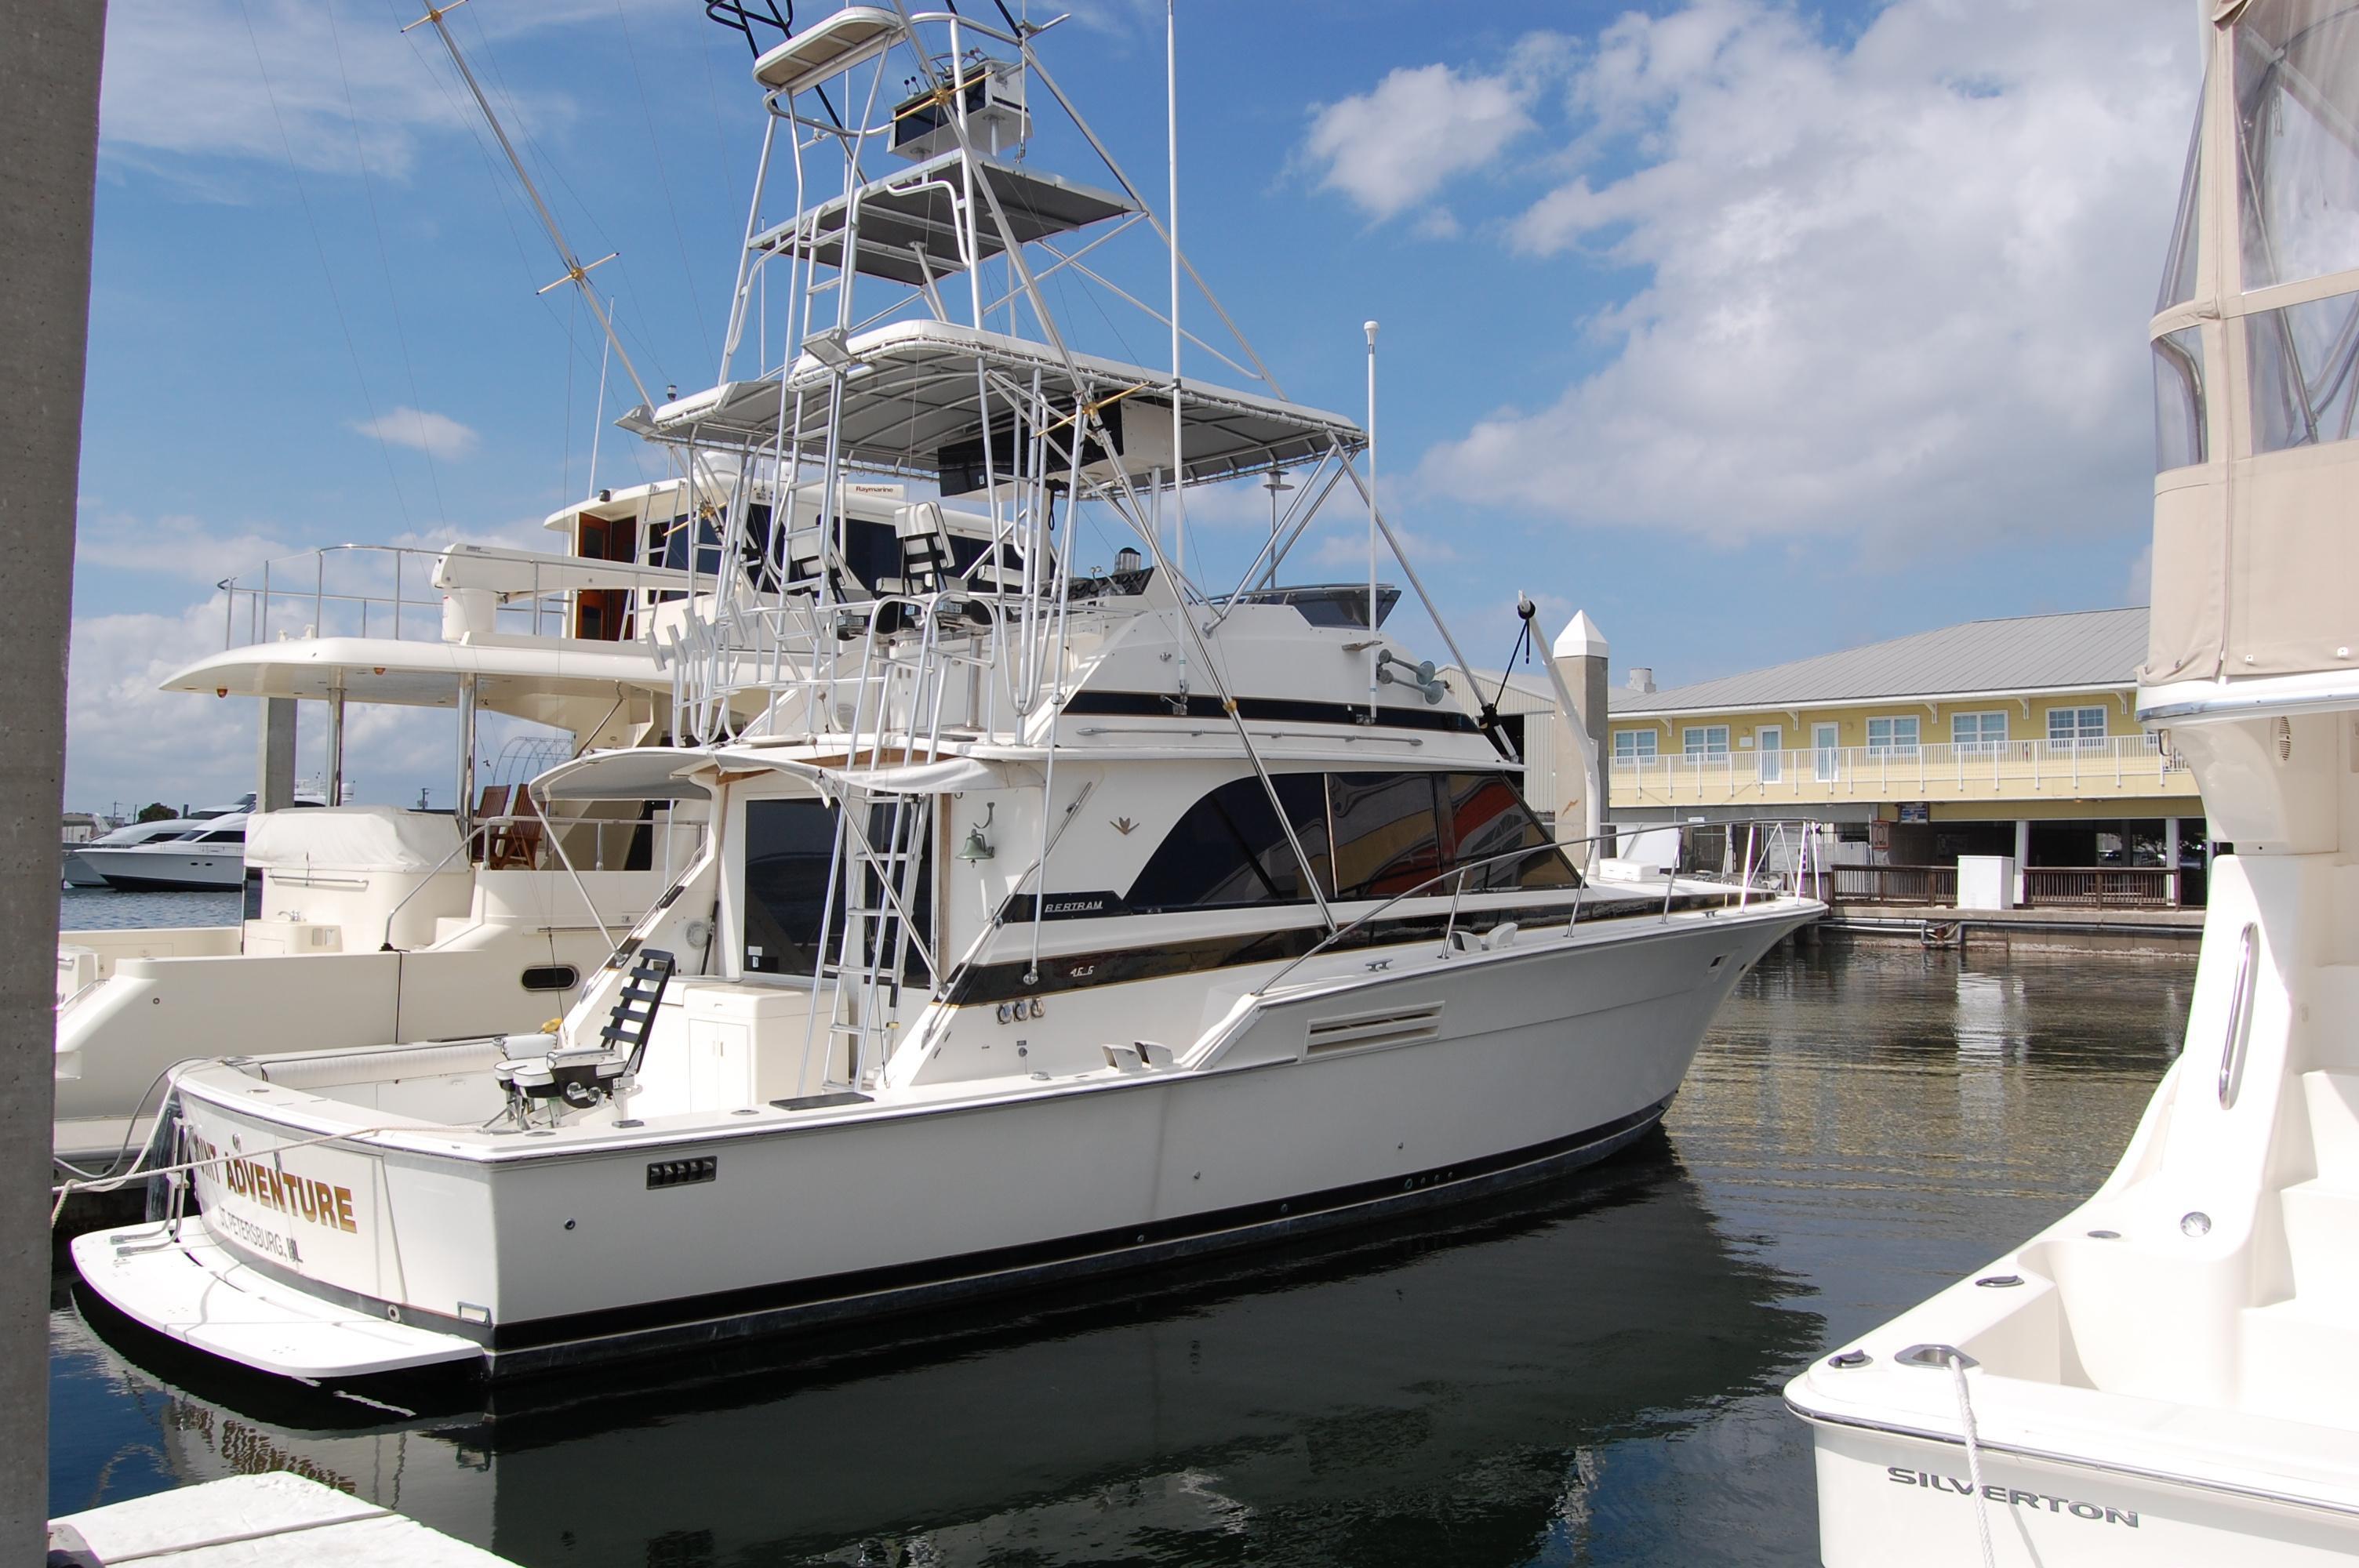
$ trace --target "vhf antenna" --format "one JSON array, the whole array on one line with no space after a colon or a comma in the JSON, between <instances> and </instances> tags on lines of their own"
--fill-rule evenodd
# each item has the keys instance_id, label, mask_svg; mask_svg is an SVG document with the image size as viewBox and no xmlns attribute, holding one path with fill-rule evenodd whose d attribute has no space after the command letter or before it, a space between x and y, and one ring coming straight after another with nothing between
<instances>
[{"instance_id":1,"label":"vhf antenna","mask_svg":"<svg viewBox=\"0 0 2359 1568\"><path fill-rule=\"evenodd\" d=\"M444 17L466 0L452 0L445 5L429 3L424 16L400 30L405 34L430 22L514 169L566 269L564 276L536 292L543 296L569 282L574 285L598 323L645 405L651 409L658 406L619 339L607 311L588 282L589 271L619 254L617 251L586 265L581 263L538 189L503 125L468 65Z\"/></svg>"}]
</instances>

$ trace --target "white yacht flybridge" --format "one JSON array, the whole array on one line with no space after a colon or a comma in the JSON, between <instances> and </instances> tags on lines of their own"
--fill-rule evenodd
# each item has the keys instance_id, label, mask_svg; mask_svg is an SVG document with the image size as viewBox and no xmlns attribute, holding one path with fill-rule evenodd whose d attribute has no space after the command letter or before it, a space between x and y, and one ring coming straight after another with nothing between
<instances>
[{"instance_id":1,"label":"white yacht flybridge","mask_svg":"<svg viewBox=\"0 0 2359 1568\"><path fill-rule=\"evenodd\" d=\"M1040 58L1041 27L850 5L756 54L766 135L722 374L713 388L635 409L623 423L729 482L710 548L743 568L669 607L654 633L671 685L672 743L591 752L551 768L534 787L550 812L692 815L707 833L562 1019L548 1029L415 1046L242 1055L183 1070L151 1160L177 1183L161 1218L74 1243L83 1279L132 1318L219 1357L288 1376L338 1379L440 1364L503 1376L936 1303L1298 1236L1536 1179L1612 1153L1657 1123L1735 978L1821 906L1745 876L1708 881L1556 840L1521 798L1521 763L1490 710L1384 632L1389 585L1278 585L1285 554L1339 492L1388 543L1353 420L1291 402L1234 330L1197 351L1253 384L1241 390L1180 374L1182 256ZM1233 592L1206 595L1177 566L1189 486L1304 470L1294 505ZM1117 312L1171 330L1172 362L1141 365L1082 340ZM1103 167L1089 183L1048 171L1031 115L1053 106ZM1127 237L1171 287L1164 310L1121 286Z\"/></svg>"},{"instance_id":2,"label":"white yacht flybridge","mask_svg":"<svg viewBox=\"0 0 2359 1568\"><path fill-rule=\"evenodd\" d=\"M2195 767L2214 834L2236 848L2216 865L2186 1041L2114 1173L2086 1204L1983 1271L1817 1362L1788 1387L1788 1402L1815 1427L1823 1558L1833 1568L1873 1563L2324 1563L2359 1551L2359 0L2201 0L2207 81L2152 331L2158 427L2151 644L2139 709Z\"/></svg>"}]
</instances>

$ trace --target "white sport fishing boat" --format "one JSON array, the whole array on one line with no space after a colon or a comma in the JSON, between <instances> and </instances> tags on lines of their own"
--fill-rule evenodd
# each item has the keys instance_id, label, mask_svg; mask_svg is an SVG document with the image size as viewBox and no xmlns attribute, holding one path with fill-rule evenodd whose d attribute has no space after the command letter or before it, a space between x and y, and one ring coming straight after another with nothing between
<instances>
[{"instance_id":1,"label":"white sport fishing boat","mask_svg":"<svg viewBox=\"0 0 2359 1568\"><path fill-rule=\"evenodd\" d=\"M1117 192L1046 170L1027 103L1072 105L1038 55L1039 28L853 5L756 55L766 139L720 384L625 416L625 426L737 478L718 554L746 568L686 601L664 634L677 743L582 755L536 782L547 810L692 811L711 830L555 1028L431 1044L229 1058L181 1071L155 1162L194 1175L160 1220L75 1241L82 1278L129 1317L215 1356L292 1378L348 1379L438 1364L502 1377L1193 1258L1534 1181L1612 1153L1656 1125L1736 977L1821 905L1739 878L1707 881L1555 840L1521 799L1521 767L1496 719L1380 628L1397 593L1379 584L1258 589L1341 485L1388 542L1353 421L1286 400L1264 370L1250 392L1084 351L1042 276L1084 288L1123 265L1122 234L1179 276L1167 225L1073 113ZM1294 510L1231 594L1209 598L1175 568L1159 520L1192 484L1307 469ZM832 495L853 476L927 486L878 528L838 507L775 526L758 494ZM1136 540L1103 572L1073 558L1086 531ZM952 525L959 501L987 509L980 540Z\"/></svg>"},{"instance_id":2,"label":"white sport fishing boat","mask_svg":"<svg viewBox=\"0 0 2359 1568\"><path fill-rule=\"evenodd\" d=\"M476 731L481 714L501 714L547 727L548 740L520 748L532 770L590 750L669 741L672 675L658 663L658 636L719 568L717 533L690 518L724 510L734 481L701 470L694 498L685 478L602 492L548 518L562 552L346 546L279 561L226 584L225 647L167 678L164 690L316 705L326 719L329 782L301 810L249 813L254 798L131 849L83 849L121 886L255 885L254 917L224 926L66 930L60 935L53 1152L70 1178L129 1159L145 1139L168 1067L195 1057L535 1029L572 1003L582 983L693 854L704 828L695 807L545 807L527 796L512 764L478 778ZM367 706L451 709L457 717L455 812L323 804L342 794L346 709ZM888 527L900 487L845 483L838 508L858 526ZM981 551L989 520L958 512L945 519L961 549ZM821 511L815 484L797 503L809 517Z\"/></svg>"},{"instance_id":3,"label":"white sport fishing boat","mask_svg":"<svg viewBox=\"0 0 2359 1568\"><path fill-rule=\"evenodd\" d=\"M2089 1201L2012 1252L1813 1365L1788 1387L1788 1403L1815 1428L1823 1559L1829 1564L2322 1564L2359 1554L2359 0L2202 0L2207 82L2152 332L2158 414L2151 646L2138 708L2195 769L2214 834L2236 849L2216 863L2185 1044L2113 1174Z\"/></svg>"}]
</instances>

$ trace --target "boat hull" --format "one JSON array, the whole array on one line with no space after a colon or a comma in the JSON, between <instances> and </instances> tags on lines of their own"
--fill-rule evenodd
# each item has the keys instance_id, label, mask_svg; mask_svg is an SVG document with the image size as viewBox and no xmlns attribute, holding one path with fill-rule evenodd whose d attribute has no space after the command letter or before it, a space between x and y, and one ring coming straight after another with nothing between
<instances>
[{"instance_id":1,"label":"boat hull","mask_svg":"<svg viewBox=\"0 0 2359 1568\"><path fill-rule=\"evenodd\" d=\"M224 1156L197 1184L213 1236L277 1286L473 1342L486 1371L503 1376L978 1296L1291 1238L1539 1179L1609 1155L1657 1124L1734 978L1807 914L1671 923L1638 940L1534 946L1266 1003L1226 1055L1243 1066L1009 1085L946 1103L842 1108L812 1118L752 1108L727 1126L667 1135L660 1123L575 1152L516 1134L488 1158L437 1152L425 1133L397 1148L336 1143L289 1151L266 1172L231 1152L276 1148L300 1135L300 1096L283 1121L234 1086L185 1085L183 1112L198 1157ZM1416 1042L1311 1055L1305 1033L1321 1017L1430 1003L1451 1026ZM168 1334L180 1332L133 1269L108 1265L83 1277L125 1314ZM108 1257L122 1234L99 1232L77 1243L77 1259ZM675 1166L707 1158L702 1180L674 1181Z\"/></svg>"},{"instance_id":2,"label":"boat hull","mask_svg":"<svg viewBox=\"0 0 2359 1568\"><path fill-rule=\"evenodd\" d=\"M110 887L124 892L232 891L244 886L248 875L242 855L165 853L150 847L126 849L85 849L78 857Z\"/></svg>"},{"instance_id":3,"label":"boat hull","mask_svg":"<svg viewBox=\"0 0 2359 1568\"><path fill-rule=\"evenodd\" d=\"M1978 1454L1983 1489L1977 1498L1962 1443L1830 1420L1795 1404L1813 1429L1822 1560L1827 1568L1879 1568L1895 1561L1894 1543L1908 1541L1907 1559L1926 1568L1983 1568L1979 1509L1986 1519L1995 1564L2037 1564L2043 1568L2155 1568L2165 1563L2232 1563L2255 1568L2291 1568L2346 1563L2359 1552L2359 1516L2273 1496L1985 1444Z\"/></svg>"}]
</instances>

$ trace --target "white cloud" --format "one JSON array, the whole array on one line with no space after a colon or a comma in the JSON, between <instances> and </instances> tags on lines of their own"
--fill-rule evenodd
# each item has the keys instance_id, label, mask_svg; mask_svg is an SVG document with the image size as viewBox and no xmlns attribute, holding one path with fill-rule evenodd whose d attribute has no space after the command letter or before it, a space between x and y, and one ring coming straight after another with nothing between
<instances>
[{"instance_id":1,"label":"white cloud","mask_svg":"<svg viewBox=\"0 0 2359 1568\"><path fill-rule=\"evenodd\" d=\"M1760 0L1701 0L1669 16L1626 16L1608 27L1572 75L1569 103L1582 124L1560 155L1584 170L1531 205L1508 232L1527 256L1647 270L1651 281L1632 298L1582 324L1612 357L1544 409L1499 411L1426 457L1419 481L1486 503L1516 505L1578 524L1653 524L1727 538L1815 533L1870 539L2120 524L2141 515L2147 441L2145 324L2197 86L2191 27L2177 9L2125 0L2026 1L1895 0L1847 47L1824 40L1795 11Z\"/></svg>"},{"instance_id":2,"label":"white cloud","mask_svg":"<svg viewBox=\"0 0 2359 1568\"><path fill-rule=\"evenodd\" d=\"M464 456L480 443L475 430L441 414L399 406L373 419L351 422L349 427L363 436L418 449L434 458L451 459Z\"/></svg>"},{"instance_id":3,"label":"white cloud","mask_svg":"<svg viewBox=\"0 0 2359 1568\"><path fill-rule=\"evenodd\" d=\"M71 626L68 684L68 798L85 808L118 798L128 804L170 795L173 806L236 795L253 773L255 735L251 706L158 690L158 684L175 671L222 646L223 618L218 597L177 614L128 613L75 618Z\"/></svg>"},{"instance_id":4,"label":"white cloud","mask_svg":"<svg viewBox=\"0 0 2359 1568\"><path fill-rule=\"evenodd\" d=\"M174 0L170 5L123 5L110 10L102 91L102 153L169 176L207 195L232 195L234 185L204 160L225 157L334 174L357 173L364 155L372 173L402 178L413 168L422 136L466 132L477 120L430 28L400 34L386 8L337 0ZM614 0L535 0L528 5L468 7L453 14L453 26L512 132L543 134L562 128L576 113L571 101L544 92L509 95L495 64L501 37L578 22L614 24Z\"/></svg>"},{"instance_id":5,"label":"white cloud","mask_svg":"<svg viewBox=\"0 0 2359 1568\"><path fill-rule=\"evenodd\" d=\"M67 799L77 809L98 809L118 801L130 807L159 797L174 805L226 801L255 786L257 708L255 699L158 690L161 681L223 646L224 613L216 594L179 612L78 616L72 623L69 663ZM355 703L347 712L346 777L356 800L413 803L420 783L429 787L436 804L448 806L456 756L454 716L444 709ZM324 777L324 727L318 703L299 704L297 769L307 784ZM489 715L483 738L487 762L497 755L500 741L521 726Z\"/></svg>"},{"instance_id":6,"label":"white cloud","mask_svg":"<svg viewBox=\"0 0 2359 1568\"><path fill-rule=\"evenodd\" d=\"M1442 63L1391 70L1371 92L1321 107L1314 113L1304 156L1321 169L1321 186L1341 191L1375 219L1386 219L1437 191L1456 174L1482 168L1533 125L1526 108L1536 88L1530 81L1511 75L1463 74ZM1447 235L1457 227L1445 211L1425 215L1419 228L1428 234Z\"/></svg>"},{"instance_id":7,"label":"white cloud","mask_svg":"<svg viewBox=\"0 0 2359 1568\"><path fill-rule=\"evenodd\" d=\"M77 520L76 567L97 567L162 574L208 585L290 552L291 546L275 536L249 529L233 534L214 533L195 517L166 514L150 520L85 505Z\"/></svg>"}]
</instances>

